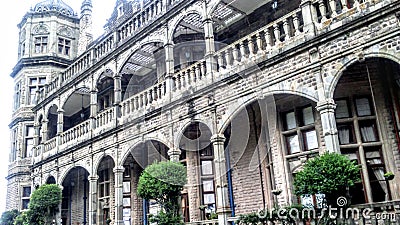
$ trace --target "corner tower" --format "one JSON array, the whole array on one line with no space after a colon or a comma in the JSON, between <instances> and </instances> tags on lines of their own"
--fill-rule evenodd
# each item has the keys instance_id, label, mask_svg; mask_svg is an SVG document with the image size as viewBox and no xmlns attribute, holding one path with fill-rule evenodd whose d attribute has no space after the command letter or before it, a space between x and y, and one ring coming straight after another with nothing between
<instances>
[{"instance_id":1,"label":"corner tower","mask_svg":"<svg viewBox=\"0 0 400 225\"><path fill-rule=\"evenodd\" d=\"M92 1L90 0L84 0L81 7L80 28L80 32L78 46L78 55L79 55L85 51L90 43L93 41L92 26Z\"/></svg>"},{"instance_id":2,"label":"corner tower","mask_svg":"<svg viewBox=\"0 0 400 225\"><path fill-rule=\"evenodd\" d=\"M6 210L16 209L21 211L27 208L32 187L31 172L29 168L32 163L32 157L40 151L34 148L34 144L44 142L47 132L45 128L40 129L38 125L41 121L47 120L47 115L43 115L38 118L34 118L33 108L36 106L38 93L44 89L50 80L70 65L77 55L78 50L79 28L79 19L73 9L61 0L47 0L39 3L32 7L30 11L26 13L19 24L18 61L10 76L14 79L14 96L12 120L9 126L11 133L11 145L7 181L8 180Z\"/></svg>"}]
</instances>

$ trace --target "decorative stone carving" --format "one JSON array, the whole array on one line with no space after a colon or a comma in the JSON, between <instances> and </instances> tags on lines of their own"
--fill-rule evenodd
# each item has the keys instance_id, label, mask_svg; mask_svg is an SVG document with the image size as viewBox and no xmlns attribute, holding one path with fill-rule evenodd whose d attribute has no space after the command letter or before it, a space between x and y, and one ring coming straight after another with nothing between
<instances>
[{"instance_id":1,"label":"decorative stone carving","mask_svg":"<svg viewBox=\"0 0 400 225\"><path fill-rule=\"evenodd\" d=\"M66 37L72 38L74 37L74 33L72 29L68 27L63 26L59 28L57 32L58 35Z\"/></svg>"},{"instance_id":2,"label":"decorative stone carving","mask_svg":"<svg viewBox=\"0 0 400 225\"><path fill-rule=\"evenodd\" d=\"M40 24L38 25L33 28L33 32L32 33L36 35L43 34L49 34L49 29L46 25L42 24Z\"/></svg>"}]
</instances>

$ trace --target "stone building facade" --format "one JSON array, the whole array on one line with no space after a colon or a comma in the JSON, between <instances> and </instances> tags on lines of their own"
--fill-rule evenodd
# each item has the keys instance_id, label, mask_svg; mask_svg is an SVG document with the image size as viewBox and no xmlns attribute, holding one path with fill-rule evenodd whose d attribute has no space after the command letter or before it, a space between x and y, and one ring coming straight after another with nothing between
<instances>
[{"instance_id":1,"label":"stone building facade","mask_svg":"<svg viewBox=\"0 0 400 225\"><path fill-rule=\"evenodd\" d=\"M147 224L149 214L157 209L155 202L141 199L136 194L138 178L145 167L155 161L170 160L182 162L187 168L188 182L182 193L182 214L188 224L230 224L240 215L276 205L305 204L320 205L320 195L296 197L293 190L293 177L308 159L325 152L340 152L361 165L361 181L349 190L353 204L359 207L376 206L376 209L398 210L400 197L400 35L400 0L277 0L273 1L239 0L118 0L102 36L93 41L91 33L92 1L83 0L80 16L63 1L46 0L35 5L20 21L19 59L11 75L15 82L13 117L10 125L11 141L7 196L7 209L26 210L31 192L42 184L53 183L62 186L63 198L57 224L106 224L109 218L112 224ZM394 172L394 181L384 181L384 172ZM209 219L215 214L219 219Z\"/></svg>"}]
</instances>

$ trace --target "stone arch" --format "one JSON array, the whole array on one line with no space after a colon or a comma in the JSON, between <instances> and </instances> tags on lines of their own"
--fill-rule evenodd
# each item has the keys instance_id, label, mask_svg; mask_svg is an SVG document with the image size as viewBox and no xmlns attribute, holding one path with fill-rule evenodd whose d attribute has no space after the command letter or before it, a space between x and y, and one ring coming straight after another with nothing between
<instances>
[{"instance_id":1,"label":"stone arch","mask_svg":"<svg viewBox=\"0 0 400 225\"><path fill-rule=\"evenodd\" d=\"M199 15L203 21L206 17L204 10L200 7L196 5L192 5L192 6L183 11L171 20L168 24L168 28L167 40L171 41L172 42L175 31L181 21L187 16L191 14L195 14Z\"/></svg>"},{"instance_id":2,"label":"stone arch","mask_svg":"<svg viewBox=\"0 0 400 225\"><path fill-rule=\"evenodd\" d=\"M212 122L210 119L209 121L201 119L196 119L196 118L194 119L188 119L179 127L178 132L175 136L174 141L174 146L178 147L186 129L192 124L197 122L200 123L204 124L209 128L212 133Z\"/></svg>"},{"instance_id":3,"label":"stone arch","mask_svg":"<svg viewBox=\"0 0 400 225\"><path fill-rule=\"evenodd\" d=\"M97 83L102 79L106 77L108 77L113 78L113 77L116 73L111 69L108 67L102 69L95 74L93 78L92 91L98 91L97 88Z\"/></svg>"},{"instance_id":4,"label":"stone arch","mask_svg":"<svg viewBox=\"0 0 400 225\"><path fill-rule=\"evenodd\" d=\"M326 91L324 94L325 94L327 98L333 98L334 93L338 83L343 74L343 72L347 70L350 66L358 62L359 62L359 58L352 54L351 58L346 61L342 66L334 75L333 73L333 78L331 82L330 82ZM371 53L367 53L362 56L364 56L363 60L365 60L371 58L383 58L391 60L399 64L400 64L400 58L395 55L395 54L387 52L373 52Z\"/></svg>"},{"instance_id":5,"label":"stone arch","mask_svg":"<svg viewBox=\"0 0 400 225\"><path fill-rule=\"evenodd\" d=\"M65 179L72 170L76 168L82 168L88 172L89 176L91 175L91 170L87 168L87 166L83 163L81 163L77 162L77 163L70 165L68 165L59 177L57 181L57 184L62 185Z\"/></svg>"},{"instance_id":6,"label":"stone arch","mask_svg":"<svg viewBox=\"0 0 400 225\"><path fill-rule=\"evenodd\" d=\"M66 103L73 94L77 91L81 89L89 90L90 92L90 87L88 87L85 85L79 85L65 93L64 98L61 99L59 105L62 106L58 108L60 109L64 109Z\"/></svg>"},{"instance_id":7,"label":"stone arch","mask_svg":"<svg viewBox=\"0 0 400 225\"><path fill-rule=\"evenodd\" d=\"M117 70L119 74L120 72L121 74L122 70L131 57L139 50L144 46L150 44L157 43L161 43L165 46L166 42L161 36L154 36L142 40L127 51L131 51L128 53L126 53L126 55L120 59L118 64L120 65Z\"/></svg>"},{"instance_id":8,"label":"stone arch","mask_svg":"<svg viewBox=\"0 0 400 225\"><path fill-rule=\"evenodd\" d=\"M50 109L54 106L56 106L59 110L60 108L59 99L57 98L58 99L54 100L48 104L47 103L44 109L44 114L47 119Z\"/></svg>"},{"instance_id":9,"label":"stone arch","mask_svg":"<svg viewBox=\"0 0 400 225\"><path fill-rule=\"evenodd\" d=\"M260 100L260 98L261 97L256 94L251 95L253 96L246 96L246 99L243 99L241 103L233 104L229 104L229 108L228 109L230 113L225 118L218 130L219 133L224 132L231 122L234 117L242 110L246 108L246 106L250 104L255 101ZM316 102L319 100L311 96L310 96L304 93L290 90L271 90L263 94L263 95L262 99L270 95L283 94L288 94L297 96L304 97L311 100L312 101Z\"/></svg>"},{"instance_id":10,"label":"stone arch","mask_svg":"<svg viewBox=\"0 0 400 225\"><path fill-rule=\"evenodd\" d=\"M103 153L105 154L102 154L96 157L96 158L93 162L93 171L94 171L93 175L96 175L100 165L104 158L105 159L106 157L110 157L113 161L115 165L117 165L117 161L116 161L114 156L110 154L107 153Z\"/></svg>"},{"instance_id":11,"label":"stone arch","mask_svg":"<svg viewBox=\"0 0 400 225\"><path fill-rule=\"evenodd\" d=\"M49 175L48 173L44 180L46 184L57 184L57 180L56 179L54 175L53 177L53 175L49 173Z\"/></svg>"},{"instance_id":12,"label":"stone arch","mask_svg":"<svg viewBox=\"0 0 400 225\"><path fill-rule=\"evenodd\" d=\"M129 156L130 155L132 155L132 153L131 153L134 149L140 145L145 143L148 141L157 141L163 144L169 148L170 149L174 148L173 147L173 143L164 139L160 138L160 136L155 136L151 137L147 137L143 139L134 141L132 144L126 145L129 146L125 149L124 149L122 154L121 161L118 162L118 166L122 166L123 164Z\"/></svg>"},{"instance_id":13,"label":"stone arch","mask_svg":"<svg viewBox=\"0 0 400 225\"><path fill-rule=\"evenodd\" d=\"M211 16L217 8L220 2L222 2L222 0L210 0L208 4L206 5L208 6L207 9L207 16Z\"/></svg>"}]
</instances>

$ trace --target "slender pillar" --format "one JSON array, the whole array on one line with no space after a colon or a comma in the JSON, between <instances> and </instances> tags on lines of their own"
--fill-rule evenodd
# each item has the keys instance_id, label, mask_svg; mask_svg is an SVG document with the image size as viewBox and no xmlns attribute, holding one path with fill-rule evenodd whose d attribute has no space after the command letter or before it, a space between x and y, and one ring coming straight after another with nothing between
<instances>
[{"instance_id":1,"label":"slender pillar","mask_svg":"<svg viewBox=\"0 0 400 225\"><path fill-rule=\"evenodd\" d=\"M323 131L326 148L328 152L340 152L338 133L336 125L335 113L336 105L333 99L326 99L318 102L316 108L319 112L321 116L321 120Z\"/></svg>"},{"instance_id":2,"label":"slender pillar","mask_svg":"<svg viewBox=\"0 0 400 225\"><path fill-rule=\"evenodd\" d=\"M226 161L224 147L225 138L223 134L216 134L211 137L211 142L213 146L214 155L215 175L215 179L217 195L217 203L218 225L228 225L228 221L227 221L231 214L231 210L230 206L228 185L227 176Z\"/></svg>"},{"instance_id":3,"label":"slender pillar","mask_svg":"<svg viewBox=\"0 0 400 225\"><path fill-rule=\"evenodd\" d=\"M59 152L59 147L62 143L61 135L63 132L63 126L64 114L64 110L62 109L58 109L58 113L57 126L56 143L56 151Z\"/></svg>"},{"instance_id":4,"label":"slender pillar","mask_svg":"<svg viewBox=\"0 0 400 225\"><path fill-rule=\"evenodd\" d=\"M61 134L63 131L63 123L64 115L64 111L63 109L59 109L58 112L57 128L57 135Z\"/></svg>"},{"instance_id":5,"label":"slender pillar","mask_svg":"<svg viewBox=\"0 0 400 225\"><path fill-rule=\"evenodd\" d=\"M91 127L93 129L97 128L96 127L96 123L97 109L97 92L95 90L91 90L90 95L90 117L92 122Z\"/></svg>"},{"instance_id":6,"label":"slender pillar","mask_svg":"<svg viewBox=\"0 0 400 225\"><path fill-rule=\"evenodd\" d=\"M88 177L89 183L89 210L88 208L89 216L89 225L93 225L97 224L97 219L96 221L97 213L97 200L98 202L97 195L97 185L98 177L97 175L95 176L90 176Z\"/></svg>"},{"instance_id":7,"label":"slender pillar","mask_svg":"<svg viewBox=\"0 0 400 225\"><path fill-rule=\"evenodd\" d=\"M121 80L121 74L116 74L114 77L114 104L116 105L120 103L121 103L122 99L122 90L121 85L122 87Z\"/></svg>"},{"instance_id":8,"label":"slender pillar","mask_svg":"<svg viewBox=\"0 0 400 225\"><path fill-rule=\"evenodd\" d=\"M42 139L42 142L44 142L48 140L48 123L49 121L45 118L42 122L41 126L42 130L41 128L41 134L38 135L41 135ZM39 127L40 129L40 124ZM39 142L38 144L40 144Z\"/></svg>"},{"instance_id":9,"label":"slender pillar","mask_svg":"<svg viewBox=\"0 0 400 225\"><path fill-rule=\"evenodd\" d=\"M318 68L313 71L315 75L317 82L317 90L319 101L316 108L319 112L321 116L321 120L326 148L328 152L340 152L340 148L339 144L338 133L336 125L335 111L336 107L334 100L330 98L326 98L325 93L325 87L321 75L320 68ZM315 52L310 54L315 55Z\"/></svg>"},{"instance_id":10,"label":"slender pillar","mask_svg":"<svg viewBox=\"0 0 400 225\"><path fill-rule=\"evenodd\" d=\"M121 115L120 109L121 111L120 104L122 100L122 87L121 78L121 74L119 74L119 73L114 76L114 105L115 109L114 114L113 116L116 122L117 123L119 115Z\"/></svg>"},{"instance_id":11,"label":"slender pillar","mask_svg":"<svg viewBox=\"0 0 400 225\"><path fill-rule=\"evenodd\" d=\"M311 1L312 0L302 0L300 6L302 11L302 15L304 23L303 30L304 28L304 32L306 35L306 37L314 37L315 35L315 30L314 23L312 15L312 11L311 6L312 8Z\"/></svg>"},{"instance_id":12,"label":"slender pillar","mask_svg":"<svg viewBox=\"0 0 400 225\"><path fill-rule=\"evenodd\" d=\"M174 65L174 47L172 43L167 43L164 47L165 51L166 69L166 78L165 76L166 82L166 95L168 95L170 100L172 96L173 84Z\"/></svg>"},{"instance_id":13,"label":"slender pillar","mask_svg":"<svg viewBox=\"0 0 400 225\"><path fill-rule=\"evenodd\" d=\"M124 224L123 219L123 177L124 167L115 167L113 170L115 178L115 213L114 224L117 225L122 225Z\"/></svg>"},{"instance_id":14,"label":"slender pillar","mask_svg":"<svg viewBox=\"0 0 400 225\"><path fill-rule=\"evenodd\" d=\"M215 51L214 31L212 18L206 18L203 22L205 34L205 44L206 50L205 54L206 64L206 76L210 78L211 77L212 79L212 75L214 71L215 73L217 68L216 63L216 59L214 58L215 52Z\"/></svg>"},{"instance_id":15,"label":"slender pillar","mask_svg":"<svg viewBox=\"0 0 400 225\"><path fill-rule=\"evenodd\" d=\"M170 149L167 153L170 159L170 161L175 162L179 162L180 154L181 154L181 150L178 148L173 148L175 149Z\"/></svg>"}]
</instances>

